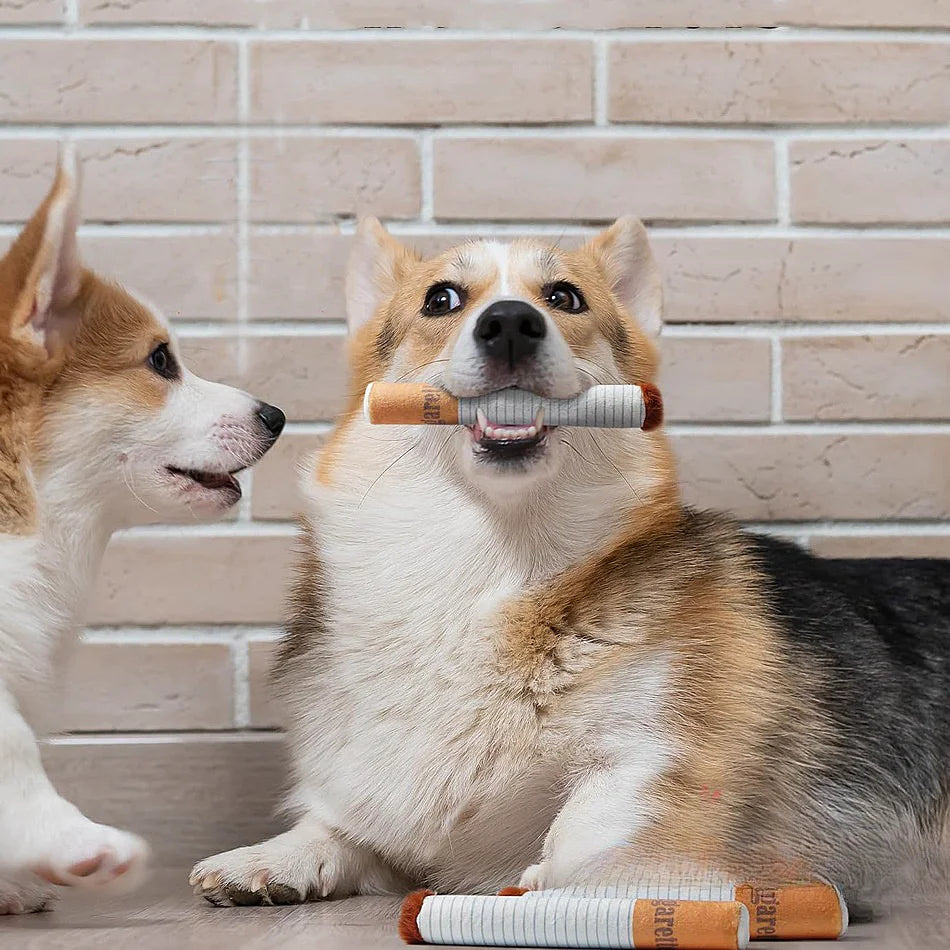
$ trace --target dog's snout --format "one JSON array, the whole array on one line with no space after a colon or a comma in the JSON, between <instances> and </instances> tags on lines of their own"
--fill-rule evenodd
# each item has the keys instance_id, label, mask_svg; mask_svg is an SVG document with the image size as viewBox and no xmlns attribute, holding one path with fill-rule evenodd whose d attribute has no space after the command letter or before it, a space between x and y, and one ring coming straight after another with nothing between
<instances>
[{"instance_id":1,"label":"dog's snout","mask_svg":"<svg viewBox=\"0 0 950 950\"><path fill-rule=\"evenodd\" d=\"M480 315L474 330L475 340L480 350L489 356L505 359L512 368L521 360L534 355L547 332L546 323L542 314L526 302L514 300L502 300L491 305Z\"/></svg>"},{"instance_id":2,"label":"dog's snout","mask_svg":"<svg viewBox=\"0 0 950 950\"><path fill-rule=\"evenodd\" d=\"M264 427L272 438L275 439L279 436L285 424L286 420L285 414L277 407L264 403L259 403L257 415Z\"/></svg>"}]
</instances>

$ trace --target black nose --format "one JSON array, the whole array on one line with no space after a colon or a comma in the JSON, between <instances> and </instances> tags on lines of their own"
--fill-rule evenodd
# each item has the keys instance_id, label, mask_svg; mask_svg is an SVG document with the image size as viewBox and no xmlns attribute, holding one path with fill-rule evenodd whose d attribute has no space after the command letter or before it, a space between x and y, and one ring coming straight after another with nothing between
<instances>
[{"instance_id":1,"label":"black nose","mask_svg":"<svg viewBox=\"0 0 950 950\"><path fill-rule=\"evenodd\" d=\"M284 413L277 407L264 403L259 403L258 416L268 433L275 439L279 436L285 424L286 418Z\"/></svg>"},{"instance_id":2,"label":"black nose","mask_svg":"<svg viewBox=\"0 0 950 950\"><path fill-rule=\"evenodd\" d=\"M474 334L477 345L486 355L506 359L512 369L521 360L534 355L546 334L546 324L543 315L526 302L514 300L502 300L490 305L479 317L474 330Z\"/></svg>"}]
</instances>

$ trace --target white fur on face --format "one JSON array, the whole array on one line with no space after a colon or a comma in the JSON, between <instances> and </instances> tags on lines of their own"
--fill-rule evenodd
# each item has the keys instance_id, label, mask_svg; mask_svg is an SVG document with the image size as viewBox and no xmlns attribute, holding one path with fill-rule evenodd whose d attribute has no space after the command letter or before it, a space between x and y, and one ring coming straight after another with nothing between
<instances>
[{"instance_id":1,"label":"white fur on face","mask_svg":"<svg viewBox=\"0 0 950 950\"><path fill-rule=\"evenodd\" d=\"M466 269L454 276L461 284L490 285L489 294L466 318L456 337L433 365L426 379L460 396L473 396L513 386L554 398L568 398L588 388L605 371L620 380L611 349L604 340L596 373L574 354L552 318L533 296L546 276L535 247L489 241L474 243L465 250ZM481 459L470 430L462 427L451 436L451 464L467 480L490 492L493 497L516 502L526 492L561 473L566 453L574 451L564 446L560 429L548 430L542 449L523 464L500 467ZM488 359L478 347L474 331L484 310L500 300L518 300L533 306L545 322L546 333L535 356L511 368ZM441 459L447 457L444 433L420 431L416 436L421 444L439 448ZM408 367L396 365L394 378L403 378Z\"/></svg>"},{"instance_id":2,"label":"white fur on face","mask_svg":"<svg viewBox=\"0 0 950 950\"><path fill-rule=\"evenodd\" d=\"M534 249L494 242L483 242L472 246L471 253L476 278L486 273L493 275L491 291L484 303L466 318L449 355L450 361L443 377L443 385L457 396L473 396L511 386L517 386L545 396L563 398L575 395L585 388L575 367L574 355L552 319L528 294L528 288L537 288L539 281L539 266ZM479 318L488 307L501 300L522 301L536 308L545 320L547 332L535 358L511 369L500 370L491 364L478 349L474 333Z\"/></svg>"},{"instance_id":3,"label":"white fur on face","mask_svg":"<svg viewBox=\"0 0 950 950\"><path fill-rule=\"evenodd\" d=\"M262 403L241 390L200 378L185 368L173 333L169 332L169 350L180 368L179 378L162 382L168 390L161 407L142 405L133 399L116 402L114 392L100 393L93 386L75 395L73 402L52 421L57 428L50 441L54 458L49 479L59 484L59 494L93 489L99 503L109 506L104 519L114 527L127 527L156 520L183 521L213 517L230 507L241 497L238 490L206 487L174 470L190 470L221 475L237 472L256 462L275 441L258 416ZM151 306L157 322L166 323Z\"/></svg>"}]
</instances>

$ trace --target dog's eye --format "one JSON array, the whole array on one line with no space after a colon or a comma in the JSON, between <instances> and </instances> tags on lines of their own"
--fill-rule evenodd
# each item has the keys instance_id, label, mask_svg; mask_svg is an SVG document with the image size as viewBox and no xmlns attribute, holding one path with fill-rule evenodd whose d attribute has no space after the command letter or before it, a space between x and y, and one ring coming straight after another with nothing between
<instances>
[{"instance_id":1,"label":"dog's eye","mask_svg":"<svg viewBox=\"0 0 950 950\"><path fill-rule=\"evenodd\" d=\"M456 311L464 306L465 296L464 290L451 284L437 284L428 290L422 310L423 314L430 316L441 316Z\"/></svg>"},{"instance_id":2,"label":"dog's eye","mask_svg":"<svg viewBox=\"0 0 950 950\"><path fill-rule=\"evenodd\" d=\"M157 346L148 356L147 363L152 370L164 378L169 379L177 379L179 375L179 371L177 363L174 357L169 350L167 344L163 343Z\"/></svg>"},{"instance_id":3,"label":"dog's eye","mask_svg":"<svg viewBox=\"0 0 950 950\"><path fill-rule=\"evenodd\" d=\"M560 281L542 288L542 296L549 309L577 313L585 312L588 308L585 298L575 286L565 281Z\"/></svg>"}]
</instances>

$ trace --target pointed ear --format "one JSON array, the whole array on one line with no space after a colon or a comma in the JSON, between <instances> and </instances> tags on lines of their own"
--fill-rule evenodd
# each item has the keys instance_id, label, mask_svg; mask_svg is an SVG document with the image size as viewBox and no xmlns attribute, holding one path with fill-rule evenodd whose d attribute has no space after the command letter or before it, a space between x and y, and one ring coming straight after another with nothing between
<instances>
[{"instance_id":1,"label":"pointed ear","mask_svg":"<svg viewBox=\"0 0 950 950\"><path fill-rule=\"evenodd\" d=\"M646 229L637 218L626 216L617 220L610 228L596 236L587 244L586 249L593 256L606 277L614 294L625 309L650 336L657 336L662 328L662 284L649 244Z\"/></svg>"},{"instance_id":2,"label":"pointed ear","mask_svg":"<svg viewBox=\"0 0 950 950\"><path fill-rule=\"evenodd\" d=\"M70 309L79 293L82 271L77 242L79 186L78 168L73 147L67 144L61 152L56 178L48 195L11 248L3 263L14 281L15 295L11 325L13 335L44 346L50 354L64 344L76 316Z\"/></svg>"},{"instance_id":3,"label":"pointed ear","mask_svg":"<svg viewBox=\"0 0 950 950\"><path fill-rule=\"evenodd\" d=\"M345 285L346 307L348 331L352 335L373 317L381 305L393 292L403 267L408 263L419 258L414 252L391 237L379 221L372 216L359 221L347 267Z\"/></svg>"}]
</instances>

